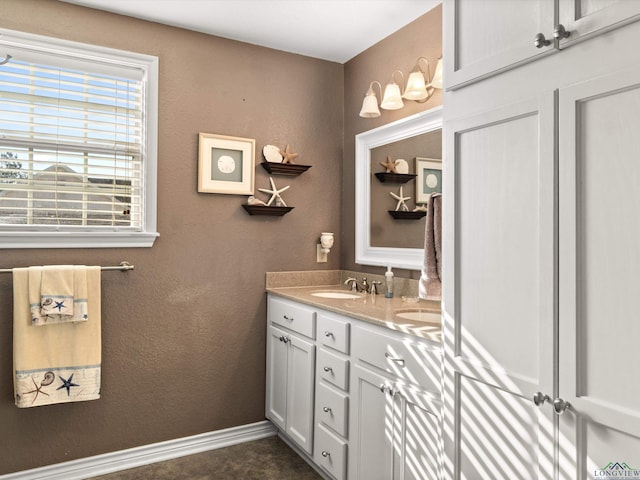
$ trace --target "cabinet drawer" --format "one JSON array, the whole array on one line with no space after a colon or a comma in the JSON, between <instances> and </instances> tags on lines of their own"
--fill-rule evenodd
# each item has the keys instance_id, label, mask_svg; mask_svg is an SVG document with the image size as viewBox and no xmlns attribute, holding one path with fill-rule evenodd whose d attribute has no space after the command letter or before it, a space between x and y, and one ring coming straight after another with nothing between
<instances>
[{"instance_id":1,"label":"cabinet drawer","mask_svg":"<svg viewBox=\"0 0 640 480\"><path fill-rule=\"evenodd\" d=\"M416 385L433 394L440 395L441 384L442 353L440 348L410 337L390 335L373 329L354 326L352 348L353 356L391 374L400 381Z\"/></svg>"},{"instance_id":2,"label":"cabinet drawer","mask_svg":"<svg viewBox=\"0 0 640 480\"><path fill-rule=\"evenodd\" d=\"M337 480L342 480L346 478L347 450L347 443L330 432L321 425L317 426L315 436L315 453L314 458L315 462L332 475Z\"/></svg>"},{"instance_id":3,"label":"cabinet drawer","mask_svg":"<svg viewBox=\"0 0 640 480\"><path fill-rule=\"evenodd\" d=\"M330 383L345 391L348 391L349 379L349 360L320 347L318 350L317 359L317 377Z\"/></svg>"},{"instance_id":4,"label":"cabinet drawer","mask_svg":"<svg viewBox=\"0 0 640 480\"><path fill-rule=\"evenodd\" d=\"M268 303L268 315L269 321L310 338L315 339L315 322L316 312L312 308L280 298L269 296Z\"/></svg>"},{"instance_id":5,"label":"cabinet drawer","mask_svg":"<svg viewBox=\"0 0 640 480\"><path fill-rule=\"evenodd\" d=\"M347 436L348 414L348 396L321 383L318 383L316 391L316 421L321 423L329 427L339 434L345 437Z\"/></svg>"},{"instance_id":6,"label":"cabinet drawer","mask_svg":"<svg viewBox=\"0 0 640 480\"><path fill-rule=\"evenodd\" d=\"M323 312L319 312L317 321L318 325L318 341L322 344L346 354L349 354L349 343L350 323L327 314Z\"/></svg>"}]
</instances>

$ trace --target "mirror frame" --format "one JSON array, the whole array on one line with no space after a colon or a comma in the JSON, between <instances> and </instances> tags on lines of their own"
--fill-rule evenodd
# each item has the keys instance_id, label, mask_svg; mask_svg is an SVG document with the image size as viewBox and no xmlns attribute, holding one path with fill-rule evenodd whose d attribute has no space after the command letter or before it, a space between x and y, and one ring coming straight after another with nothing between
<instances>
[{"instance_id":1,"label":"mirror frame","mask_svg":"<svg viewBox=\"0 0 640 480\"><path fill-rule=\"evenodd\" d=\"M370 229L371 161L371 149L442 128L442 107L439 106L356 135L355 140L355 251L357 264L380 266L389 266L413 270L422 270L424 262L424 249L418 248L371 247Z\"/></svg>"}]
</instances>

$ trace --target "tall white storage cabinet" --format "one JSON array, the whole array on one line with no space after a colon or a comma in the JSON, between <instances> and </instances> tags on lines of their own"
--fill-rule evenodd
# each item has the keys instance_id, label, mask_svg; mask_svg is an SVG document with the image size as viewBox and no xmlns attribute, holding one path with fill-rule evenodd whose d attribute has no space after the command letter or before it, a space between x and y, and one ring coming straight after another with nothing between
<instances>
[{"instance_id":1,"label":"tall white storage cabinet","mask_svg":"<svg viewBox=\"0 0 640 480\"><path fill-rule=\"evenodd\" d=\"M445 387L444 408L445 476L451 479L595 479L614 469L633 479L633 469L640 469L640 369L634 352L640 342L640 308L637 276L640 266L640 64L634 46L640 45L640 2L610 0L569 2L575 9L564 26L569 33L538 49L534 44L535 28L529 36L532 53L505 53L519 44L516 36L511 45L492 41L511 4L519 4L513 18L531 19L551 8L551 33L563 17L567 2L444 0L446 85L444 104L444 180L445 282L444 289ZM489 16L478 22L478 3L486 5Z\"/></svg>"}]
</instances>

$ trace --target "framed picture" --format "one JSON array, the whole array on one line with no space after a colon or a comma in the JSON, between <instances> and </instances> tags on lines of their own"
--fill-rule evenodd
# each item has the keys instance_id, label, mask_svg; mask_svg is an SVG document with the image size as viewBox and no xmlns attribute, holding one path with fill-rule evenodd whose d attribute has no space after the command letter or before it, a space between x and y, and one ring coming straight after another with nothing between
<instances>
[{"instance_id":1,"label":"framed picture","mask_svg":"<svg viewBox=\"0 0 640 480\"><path fill-rule=\"evenodd\" d=\"M254 194L255 146L255 140L251 139L213 134L199 133L198 188L198 192L228 194L250 195Z\"/></svg>"},{"instance_id":2,"label":"framed picture","mask_svg":"<svg viewBox=\"0 0 640 480\"><path fill-rule=\"evenodd\" d=\"M417 157L415 159L416 175L416 203L427 203L429 198L432 193L442 193L442 163L441 159L436 159Z\"/></svg>"}]
</instances>

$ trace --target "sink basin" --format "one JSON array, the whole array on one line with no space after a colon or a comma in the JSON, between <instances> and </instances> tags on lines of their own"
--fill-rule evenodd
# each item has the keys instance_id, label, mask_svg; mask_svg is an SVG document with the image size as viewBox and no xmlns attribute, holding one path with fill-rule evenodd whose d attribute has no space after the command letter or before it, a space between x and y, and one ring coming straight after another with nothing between
<instances>
[{"instance_id":1,"label":"sink basin","mask_svg":"<svg viewBox=\"0 0 640 480\"><path fill-rule=\"evenodd\" d=\"M441 314L442 313L427 309L414 308L410 309L395 310L395 314L396 316L406 320L416 321L420 322L429 323L441 323Z\"/></svg>"},{"instance_id":2,"label":"sink basin","mask_svg":"<svg viewBox=\"0 0 640 480\"><path fill-rule=\"evenodd\" d=\"M338 291L318 291L311 293L311 295L322 298L337 299L352 299L361 298L361 295L354 293Z\"/></svg>"}]
</instances>

